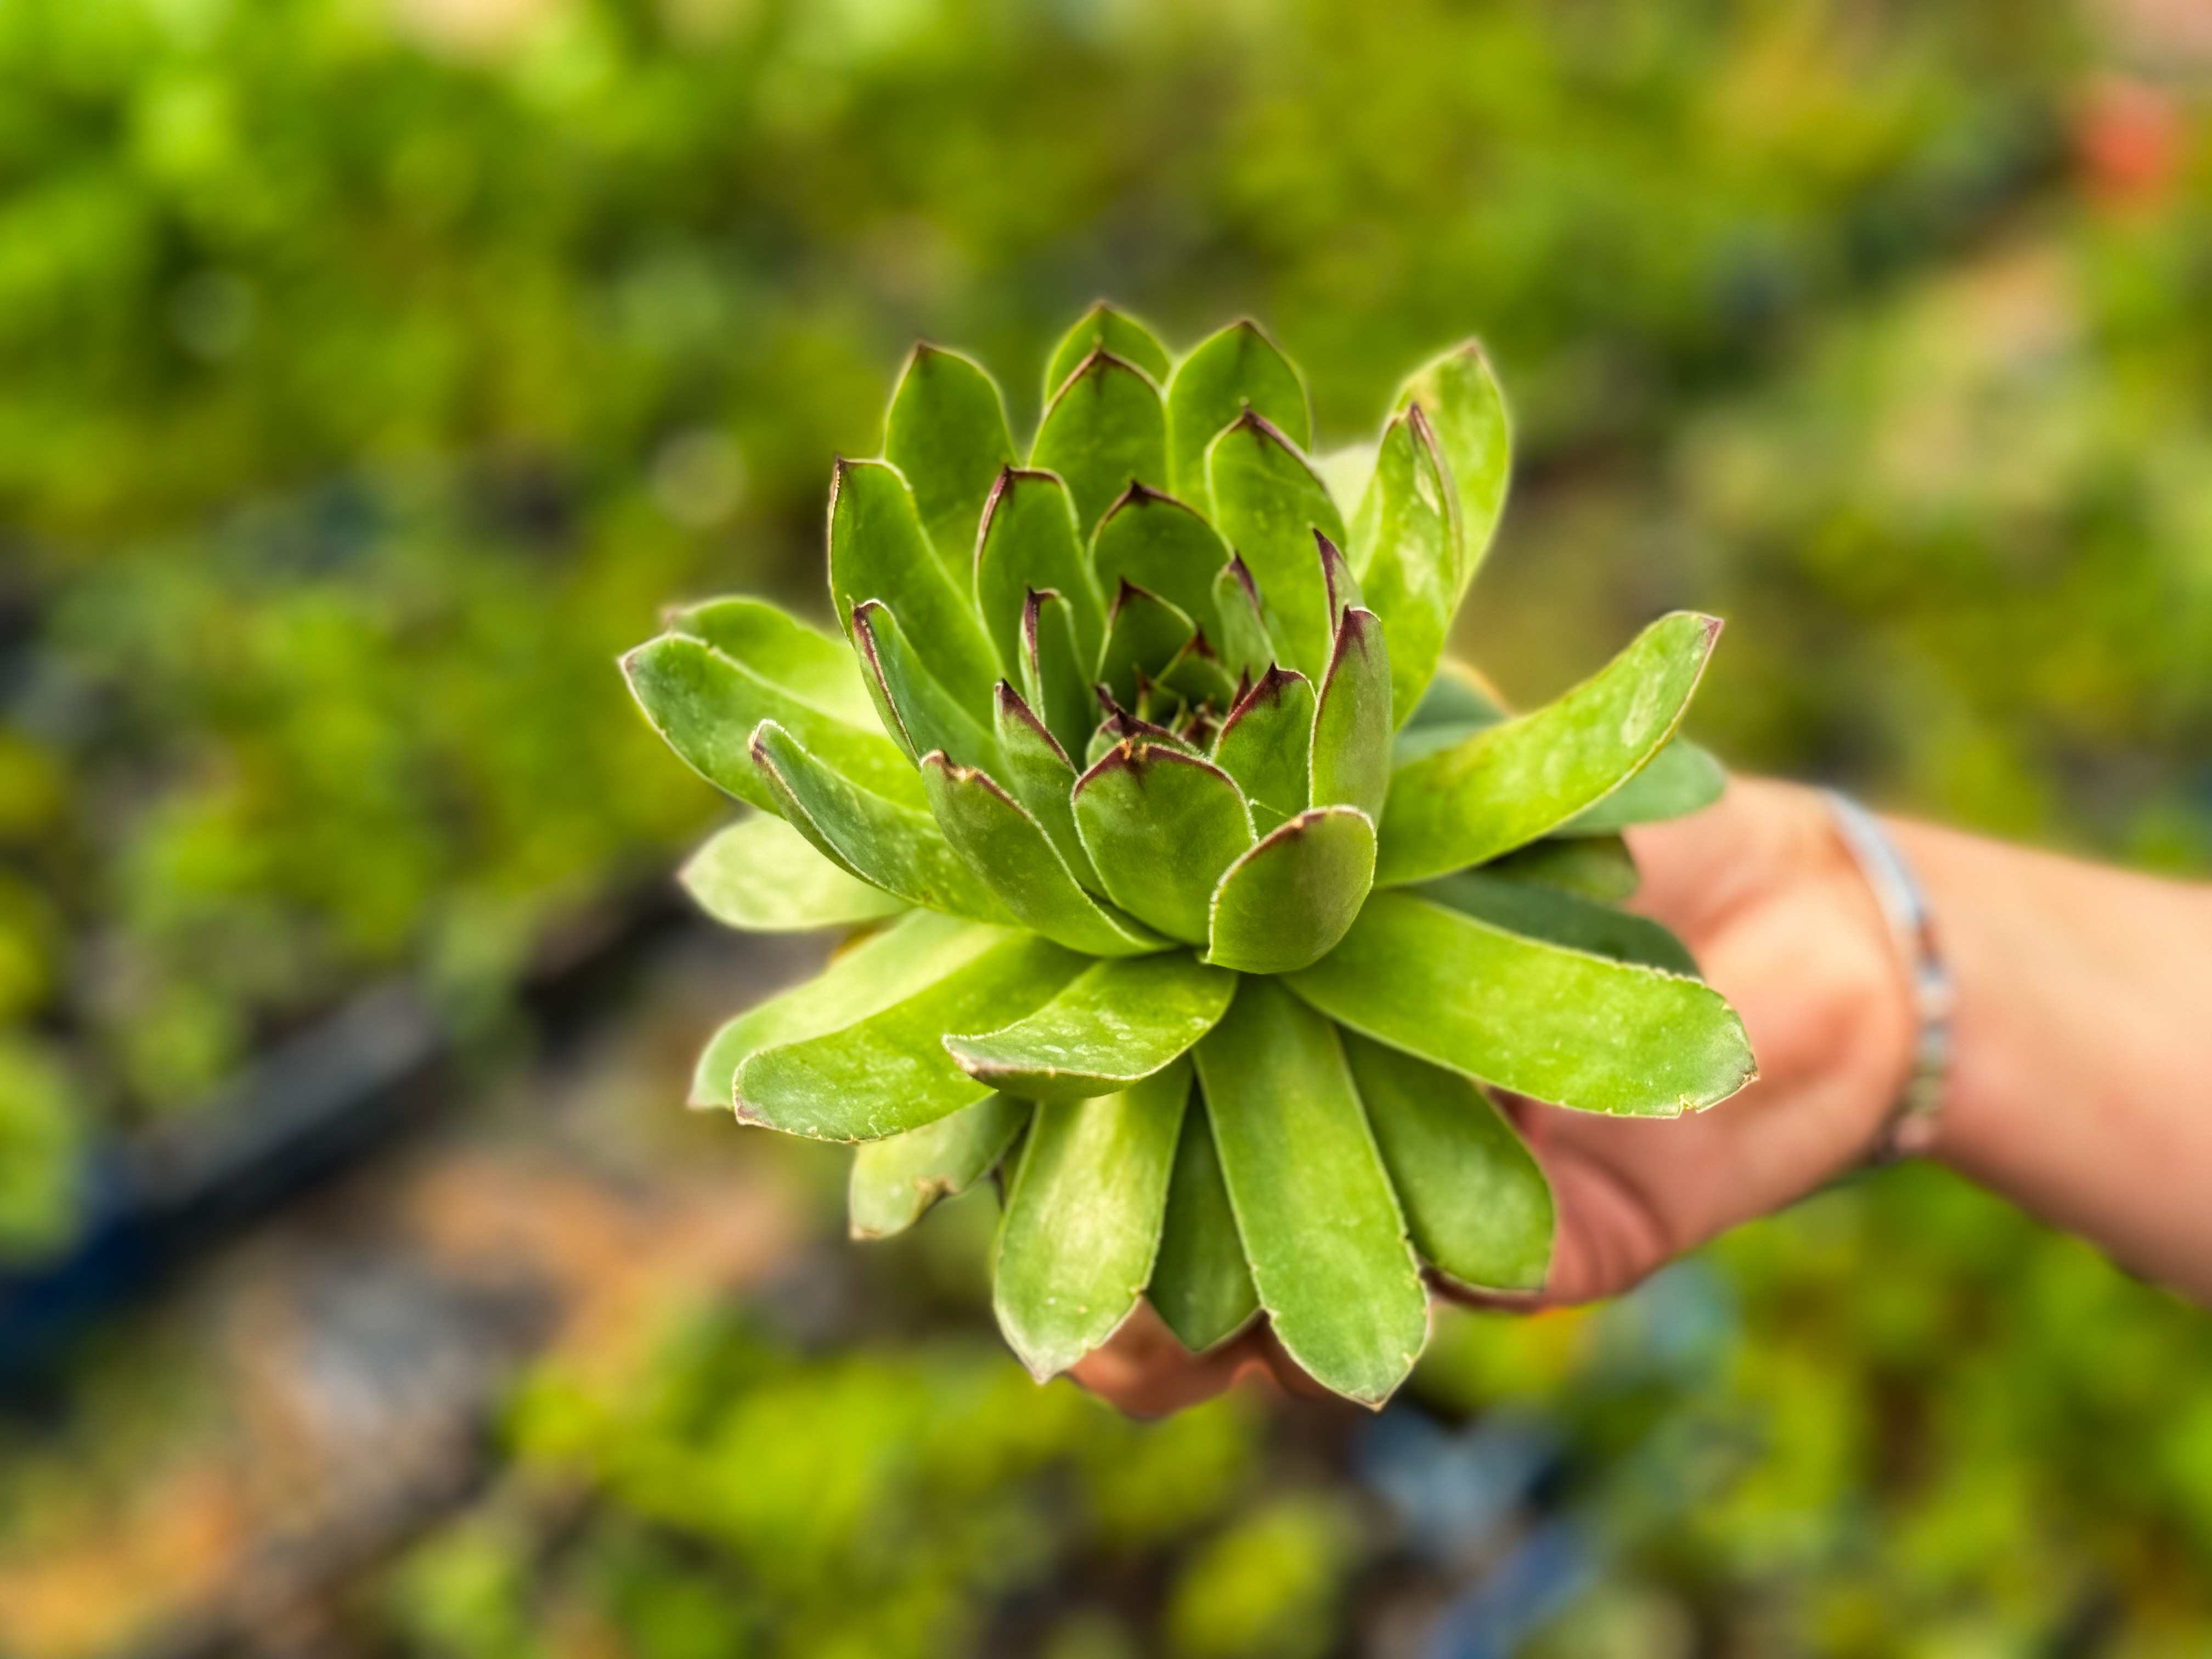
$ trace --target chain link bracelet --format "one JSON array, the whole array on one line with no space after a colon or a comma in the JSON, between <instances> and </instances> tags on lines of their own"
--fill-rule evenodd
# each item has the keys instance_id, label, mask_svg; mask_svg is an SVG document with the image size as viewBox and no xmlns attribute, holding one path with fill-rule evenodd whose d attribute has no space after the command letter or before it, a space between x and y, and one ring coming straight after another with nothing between
<instances>
[{"instance_id":1,"label":"chain link bracelet","mask_svg":"<svg viewBox=\"0 0 2212 1659\"><path fill-rule=\"evenodd\" d=\"M1821 791L1840 838L1864 876L1887 922L1908 979L1918 1026L1911 1070L1875 1142L1868 1162L1882 1164L1924 1152L1936 1138L1953 1061L1955 987L1935 941L1932 911L1911 867L1885 828L1873 814L1838 790Z\"/></svg>"}]
</instances>

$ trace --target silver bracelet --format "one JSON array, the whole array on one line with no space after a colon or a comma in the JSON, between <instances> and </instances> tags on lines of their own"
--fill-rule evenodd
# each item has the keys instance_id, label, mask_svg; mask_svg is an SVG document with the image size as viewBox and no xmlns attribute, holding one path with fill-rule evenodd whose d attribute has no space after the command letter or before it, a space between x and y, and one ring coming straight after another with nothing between
<instances>
[{"instance_id":1,"label":"silver bracelet","mask_svg":"<svg viewBox=\"0 0 2212 1659\"><path fill-rule=\"evenodd\" d=\"M1880 1133L1869 1161L1882 1164L1924 1152L1936 1137L1953 1061L1955 987L1935 942L1932 913L1919 884L1888 833L1874 815L1838 790L1821 791L1839 836L1864 876L1888 923L1908 978L1918 1026L1911 1071Z\"/></svg>"}]
</instances>

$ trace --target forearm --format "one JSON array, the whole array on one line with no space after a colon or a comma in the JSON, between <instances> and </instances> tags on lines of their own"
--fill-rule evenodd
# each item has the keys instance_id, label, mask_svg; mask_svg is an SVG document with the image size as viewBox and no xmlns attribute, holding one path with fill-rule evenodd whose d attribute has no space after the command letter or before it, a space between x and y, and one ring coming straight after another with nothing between
<instances>
[{"instance_id":1,"label":"forearm","mask_svg":"<svg viewBox=\"0 0 2212 1659\"><path fill-rule=\"evenodd\" d=\"M2212 890L2087 866L1914 823L1890 826L1929 892L1942 948L1959 985L1955 1062L1934 1156L2045 1220L2090 1239L2132 1271L2212 1306Z\"/></svg>"}]
</instances>

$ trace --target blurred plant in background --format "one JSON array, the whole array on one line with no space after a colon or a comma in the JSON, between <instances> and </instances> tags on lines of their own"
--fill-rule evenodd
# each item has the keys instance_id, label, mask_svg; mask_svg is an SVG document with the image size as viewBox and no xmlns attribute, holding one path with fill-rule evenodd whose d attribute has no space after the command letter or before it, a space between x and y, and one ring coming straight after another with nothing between
<instances>
[{"instance_id":1,"label":"blurred plant in background","mask_svg":"<svg viewBox=\"0 0 2212 1659\"><path fill-rule=\"evenodd\" d=\"M1177 333L1249 310L1310 370L1322 443L1352 434L1428 342L1480 333L1516 394L1522 466L1468 641L1521 702L1549 695L1656 611L1686 604L1734 617L1696 732L1737 764L1836 778L1888 804L2182 872L2212 868L2212 282L2203 38L2183 7L1822 4L1175 5L1116 0L21 0L0 19L0 1245L35 1249L70 1231L81 1147L199 1103L249 1053L374 977L421 974L465 1027L489 1033L538 939L580 906L639 890L715 812L623 708L611 662L670 592L749 587L816 605L824 459L874 448L865 412L915 334L961 340L1031 386L1055 319L1112 291ZM1571 1486L1612 1521L1557 1650L1732 1640L1744 1652L2194 1651L2212 1631L2212 1431L2201 1320L1929 1170L1838 1192L1699 1258L1718 1315L1698 1372L1622 1373L1590 1335L1616 1315L1455 1325L1424 1385L1438 1407L1534 1401L1563 1425ZM867 1421L1010 1385L933 1352L804 1362L732 1334L680 1352L639 1401L562 1407L606 1428L581 1476L561 1461L554 1381L517 1409L515 1447L600 1493L568 1607L680 1578L655 1604L697 1606L700 1559L626 1514L749 1561L712 1504L667 1518L647 1470L762 1398L844 1389ZM1246 1563L1352 1558L1295 1492L1267 1509L1229 1477L1189 1525L1218 1589L1159 1594L1182 1651L1228 1653ZM467 1638L469 1587L529 1566L496 1516L428 1546L393 1592L422 1651L531 1651L553 1622ZM977 1528L1019 1527L1032 1492L1143 1437L1054 1392L1003 1408L1006 1487L969 1487ZM927 1538L947 1609L1014 1595L1023 1574L957 1528ZM740 1397L684 1414L716 1364L743 1372ZM1185 1522L1131 1523L1152 1550Z\"/></svg>"}]
</instances>

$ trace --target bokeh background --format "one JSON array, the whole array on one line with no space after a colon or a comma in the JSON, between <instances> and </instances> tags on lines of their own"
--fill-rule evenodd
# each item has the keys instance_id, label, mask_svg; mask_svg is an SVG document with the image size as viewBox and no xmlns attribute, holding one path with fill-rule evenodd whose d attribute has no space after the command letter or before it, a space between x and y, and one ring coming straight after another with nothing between
<instances>
[{"instance_id":1,"label":"bokeh background","mask_svg":"<svg viewBox=\"0 0 2212 1659\"><path fill-rule=\"evenodd\" d=\"M1308 371L1324 444L1364 436L1408 366L1469 332L1489 343L1519 422L1514 500L1459 642L1522 701L1571 684L1658 610L1688 604L1731 619L1692 728L1736 766L1844 782L1882 805L2170 872L2212 871L2212 15L2188 0L17 0L0 8L0 1655L418 1655L428 1659L1184 1656L2184 1656L2212 1651L2212 1324L1935 1170L1859 1177L1700 1254L1613 1308L1517 1322L1450 1313L1407 1397L1375 1419L1249 1395L1153 1426L1025 1378L997 1346L982 1299L988 1193L866 1251L839 1238L839 1161L681 1109L684 1068L714 1021L818 959L821 942L746 943L684 919L665 872L724 812L634 716L611 664L672 599L752 589L816 612L829 458L873 451L891 375L917 334L982 356L1027 423L1049 342L1091 298L1114 295L1184 343L1232 313L1259 316Z\"/></svg>"}]
</instances>

